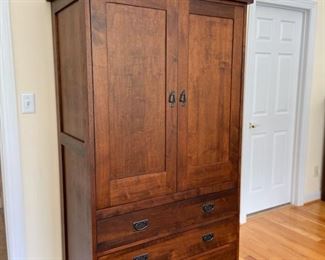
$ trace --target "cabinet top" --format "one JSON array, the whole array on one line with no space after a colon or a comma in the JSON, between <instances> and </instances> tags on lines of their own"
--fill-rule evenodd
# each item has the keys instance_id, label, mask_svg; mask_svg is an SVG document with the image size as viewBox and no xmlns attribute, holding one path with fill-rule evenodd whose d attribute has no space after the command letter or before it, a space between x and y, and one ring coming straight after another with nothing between
<instances>
[{"instance_id":1,"label":"cabinet top","mask_svg":"<svg viewBox=\"0 0 325 260\"><path fill-rule=\"evenodd\" d=\"M201 0L204 1L210 1L214 2L212 1L219 2L217 1L224 2L234 2L243 3L250 4L254 2L254 0ZM54 2L58 0L56 0L46 0L49 2ZM89 0L91 1L93 0Z\"/></svg>"}]
</instances>

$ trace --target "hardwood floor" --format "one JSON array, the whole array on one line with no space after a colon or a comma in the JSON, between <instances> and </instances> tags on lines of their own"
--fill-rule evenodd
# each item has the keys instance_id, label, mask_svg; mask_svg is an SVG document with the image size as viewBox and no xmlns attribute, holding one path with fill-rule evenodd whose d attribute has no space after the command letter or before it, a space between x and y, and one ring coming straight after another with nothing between
<instances>
[{"instance_id":1,"label":"hardwood floor","mask_svg":"<svg viewBox=\"0 0 325 260\"><path fill-rule=\"evenodd\" d=\"M240 260L261 260L272 259L295 260L306 259L325 260L325 202L318 201L306 205L302 207L286 206L257 214L249 218L247 223L241 226L240 243Z\"/></svg>"}]
</instances>

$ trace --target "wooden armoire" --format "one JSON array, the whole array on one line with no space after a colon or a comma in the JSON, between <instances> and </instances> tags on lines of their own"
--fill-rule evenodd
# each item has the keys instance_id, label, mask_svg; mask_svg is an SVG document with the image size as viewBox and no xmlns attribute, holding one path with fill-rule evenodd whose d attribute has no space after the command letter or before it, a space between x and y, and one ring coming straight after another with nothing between
<instances>
[{"instance_id":1,"label":"wooden armoire","mask_svg":"<svg viewBox=\"0 0 325 260\"><path fill-rule=\"evenodd\" d=\"M239 235L239 196L243 78L246 7L253 0L50 0L52 4L55 58L61 180L63 232L65 258L70 260L111 259L132 260L161 259L237 259Z\"/></svg>"}]
</instances>

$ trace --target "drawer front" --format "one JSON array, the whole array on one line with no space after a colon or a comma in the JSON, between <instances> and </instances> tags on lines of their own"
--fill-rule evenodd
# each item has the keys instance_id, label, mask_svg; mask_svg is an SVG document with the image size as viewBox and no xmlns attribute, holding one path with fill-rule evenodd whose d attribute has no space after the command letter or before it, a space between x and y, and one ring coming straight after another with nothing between
<instances>
[{"instance_id":1,"label":"drawer front","mask_svg":"<svg viewBox=\"0 0 325 260\"><path fill-rule=\"evenodd\" d=\"M207 222L213 222L219 219L232 216L237 213L237 193L232 193L227 195L223 194L211 194L211 195L183 201L143 210L101 220L97 221L97 250L101 252L117 247L134 243L143 243L175 233L184 231Z\"/></svg>"},{"instance_id":2,"label":"drawer front","mask_svg":"<svg viewBox=\"0 0 325 260\"><path fill-rule=\"evenodd\" d=\"M237 258L237 249L235 245L236 244L230 244L223 246L213 250L208 251L202 254L191 257L186 260L189 260L232 260L236 260Z\"/></svg>"},{"instance_id":3,"label":"drawer front","mask_svg":"<svg viewBox=\"0 0 325 260\"><path fill-rule=\"evenodd\" d=\"M234 259L235 251L235 246L229 247L223 247L230 244L233 245L238 238L238 218L232 218L230 219L221 221L217 223L213 223L193 230L181 233L172 238L167 239L162 241L152 242L147 245L141 245L136 248L132 248L105 256L99 258L99 260L108 260L112 259L127 260L149 260L178 259L176 260L185 259L218 259L227 260Z\"/></svg>"}]
</instances>

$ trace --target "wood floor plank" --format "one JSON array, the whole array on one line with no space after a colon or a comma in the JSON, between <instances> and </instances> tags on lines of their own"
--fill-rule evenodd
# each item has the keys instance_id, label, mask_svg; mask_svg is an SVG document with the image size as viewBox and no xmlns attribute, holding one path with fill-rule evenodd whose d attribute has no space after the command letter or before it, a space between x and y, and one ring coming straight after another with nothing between
<instances>
[{"instance_id":1,"label":"wood floor plank","mask_svg":"<svg viewBox=\"0 0 325 260\"><path fill-rule=\"evenodd\" d=\"M284 212L278 212L280 213L270 215L272 216L272 221L281 225L291 230L307 237L316 241L320 241L325 238L325 229L319 228L321 227L317 224L313 222L295 215L289 214L289 215Z\"/></svg>"},{"instance_id":2,"label":"wood floor plank","mask_svg":"<svg viewBox=\"0 0 325 260\"><path fill-rule=\"evenodd\" d=\"M240 260L301 260L305 259L316 260L325 260L325 202L318 201L302 207L287 206L259 214L254 215L253 217L249 218L247 223L241 226L240 243Z\"/></svg>"}]
</instances>

